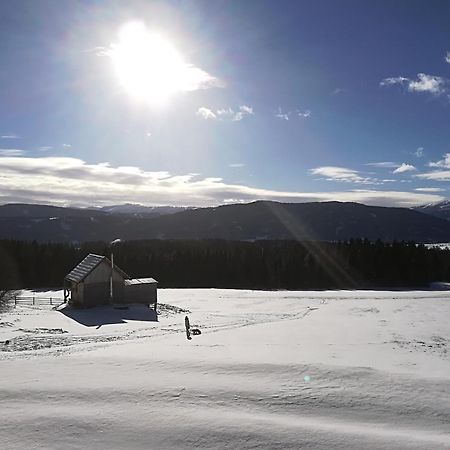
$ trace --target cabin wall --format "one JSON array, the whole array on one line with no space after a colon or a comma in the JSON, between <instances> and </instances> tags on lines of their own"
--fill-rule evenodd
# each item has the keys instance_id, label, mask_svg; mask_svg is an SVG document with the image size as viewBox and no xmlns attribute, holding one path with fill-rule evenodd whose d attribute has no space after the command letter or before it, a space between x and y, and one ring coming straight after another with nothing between
<instances>
[{"instance_id":1,"label":"cabin wall","mask_svg":"<svg viewBox=\"0 0 450 450\"><path fill-rule=\"evenodd\" d=\"M110 286L111 266L105 261L103 261L89 274L86 277L83 282L77 284L77 293L72 287L72 298L71 303L86 307L109 304L110 300ZM122 303L124 296L124 278L118 271L114 271L113 276L113 303Z\"/></svg>"},{"instance_id":2,"label":"cabin wall","mask_svg":"<svg viewBox=\"0 0 450 450\"><path fill-rule=\"evenodd\" d=\"M126 285L124 289L124 301L127 303L136 303L148 305L157 303L157 283L146 283L144 284L138 284Z\"/></svg>"},{"instance_id":3,"label":"cabin wall","mask_svg":"<svg viewBox=\"0 0 450 450\"><path fill-rule=\"evenodd\" d=\"M71 282L70 287L71 294L70 299L70 303L74 305L81 305L83 302L84 287L82 283L79 283Z\"/></svg>"}]
</instances>

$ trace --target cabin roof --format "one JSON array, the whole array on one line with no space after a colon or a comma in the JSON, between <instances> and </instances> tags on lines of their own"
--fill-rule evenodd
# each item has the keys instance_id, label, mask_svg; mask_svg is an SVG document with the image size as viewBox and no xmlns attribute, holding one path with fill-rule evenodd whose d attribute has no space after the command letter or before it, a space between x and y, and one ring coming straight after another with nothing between
<instances>
[{"instance_id":1,"label":"cabin roof","mask_svg":"<svg viewBox=\"0 0 450 450\"><path fill-rule=\"evenodd\" d=\"M157 284L157 282L155 279L151 278L141 278L137 279L126 279L125 282L125 286L133 285L146 284Z\"/></svg>"},{"instance_id":2,"label":"cabin roof","mask_svg":"<svg viewBox=\"0 0 450 450\"><path fill-rule=\"evenodd\" d=\"M82 281L103 261L104 261L111 265L110 260L104 256L94 254L90 253L65 277L66 280L78 283ZM114 270L120 273L124 278L128 278L128 275L118 267L114 265Z\"/></svg>"}]
</instances>

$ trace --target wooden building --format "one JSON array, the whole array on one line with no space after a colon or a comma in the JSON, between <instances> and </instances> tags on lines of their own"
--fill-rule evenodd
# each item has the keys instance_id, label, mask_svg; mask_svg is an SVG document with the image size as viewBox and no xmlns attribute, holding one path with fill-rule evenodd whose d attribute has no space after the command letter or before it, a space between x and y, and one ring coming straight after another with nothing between
<instances>
[{"instance_id":1,"label":"wooden building","mask_svg":"<svg viewBox=\"0 0 450 450\"><path fill-rule=\"evenodd\" d=\"M156 312L157 296L157 281L152 278L142 278L138 279L125 279L124 293L125 303L134 303L155 304L155 310Z\"/></svg>"},{"instance_id":2,"label":"wooden building","mask_svg":"<svg viewBox=\"0 0 450 450\"><path fill-rule=\"evenodd\" d=\"M116 265L112 265L110 260L104 256L89 254L64 278L64 299L71 305L77 307L88 307L111 304L125 304L138 303L148 305L153 304L156 312L157 300L157 282L153 278L137 279L130 279L128 275ZM111 278L112 280L112 298L111 295Z\"/></svg>"}]
</instances>

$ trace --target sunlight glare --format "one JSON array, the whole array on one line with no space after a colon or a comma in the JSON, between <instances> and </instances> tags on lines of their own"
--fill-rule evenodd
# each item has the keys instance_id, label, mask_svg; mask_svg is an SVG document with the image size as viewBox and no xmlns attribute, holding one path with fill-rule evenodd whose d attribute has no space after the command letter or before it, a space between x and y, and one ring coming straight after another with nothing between
<instances>
[{"instance_id":1,"label":"sunlight glare","mask_svg":"<svg viewBox=\"0 0 450 450\"><path fill-rule=\"evenodd\" d=\"M196 90L206 84L214 78L202 70L186 64L173 46L159 35L149 33L144 24L137 22L132 22L123 26L119 34L118 43L112 44L108 53L112 60L114 68L120 83L132 97L150 104L159 104L164 103L174 94L178 92Z\"/></svg>"}]
</instances>

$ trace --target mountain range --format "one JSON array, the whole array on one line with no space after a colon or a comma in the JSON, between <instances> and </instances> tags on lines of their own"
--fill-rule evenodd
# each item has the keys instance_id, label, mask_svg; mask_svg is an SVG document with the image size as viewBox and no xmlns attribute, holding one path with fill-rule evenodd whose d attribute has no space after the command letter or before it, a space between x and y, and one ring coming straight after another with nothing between
<instances>
[{"instance_id":1,"label":"mountain range","mask_svg":"<svg viewBox=\"0 0 450 450\"><path fill-rule=\"evenodd\" d=\"M433 243L450 241L450 221L418 210L402 208L368 206L356 203L326 202L302 203L281 203L269 201L259 201L251 203L202 208L142 207L138 205L131 205L97 208L68 208L44 205L10 204L0 206L0 239L9 239L64 242L109 241L118 238L125 240L150 239L199 239L256 240L282 239L335 241L356 238L380 239L385 241L402 240Z\"/></svg>"},{"instance_id":2,"label":"mountain range","mask_svg":"<svg viewBox=\"0 0 450 450\"><path fill-rule=\"evenodd\" d=\"M450 220L450 200L445 200L440 202L423 205L413 208L414 210L445 219L446 220Z\"/></svg>"}]
</instances>

